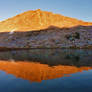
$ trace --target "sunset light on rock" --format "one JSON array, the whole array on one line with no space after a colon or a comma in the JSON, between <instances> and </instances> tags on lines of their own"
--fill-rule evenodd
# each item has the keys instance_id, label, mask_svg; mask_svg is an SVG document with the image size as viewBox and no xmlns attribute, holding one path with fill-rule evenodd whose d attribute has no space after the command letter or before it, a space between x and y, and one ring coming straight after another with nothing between
<instances>
[{"instance_id":1,"label":"sunset light on rock","mask_svg":"<svg viewBox=\"0 0 92 92\"><path fill-rule=\"evenodd\" d=\"M92 0L0 0L0 92L91 92L92 88L92 33Z\"/></svg>"}]
</instances>

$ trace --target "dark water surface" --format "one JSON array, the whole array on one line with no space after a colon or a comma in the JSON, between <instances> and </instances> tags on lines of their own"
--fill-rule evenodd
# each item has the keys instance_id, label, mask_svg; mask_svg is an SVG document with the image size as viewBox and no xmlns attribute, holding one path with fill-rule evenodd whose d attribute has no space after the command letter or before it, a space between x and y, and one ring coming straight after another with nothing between
<instances>
[{"instance_id":1,"label":"dark water surface","mask_svg":"<svg viewBox=\"0 0 92 92\"><path fill-rule=\"evenodd\" d=\"M4 51L0 51L0 92L92 92L92 50L84 50L66 49L32 49L30 50L18 50Z\"/></svg>"}]
</instances>

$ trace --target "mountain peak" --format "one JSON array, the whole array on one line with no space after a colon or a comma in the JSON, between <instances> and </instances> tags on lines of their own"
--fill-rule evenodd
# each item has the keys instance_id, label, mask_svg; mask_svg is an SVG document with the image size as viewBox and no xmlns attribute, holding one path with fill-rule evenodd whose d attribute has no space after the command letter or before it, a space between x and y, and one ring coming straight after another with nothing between
<instances>
[{"instance_id":1,"label":"mountain peak","mask_svg":"<svg viewBox=\"0 0 92 92\"><path fill-rule=\"evenodd\" d=\"M51 12L43 11L39 9L35 10L33 10L25 12L13 17L1 22L0 23L0 31L3 32L10 32L12 30L17 29L14 31L24 31L39 30L44 29L49 27L50 26L56 26L61 28L64 27L71 27L80 25L89 26L87 25L92 25L92 23L88 22L83 22L83 21L68 17L63 16L58 14L54 14Z\"/></svg>"},{"instance_id":2,"label":"mountain peak","mask_svg":"<svg viewBox=\"0 0 92 92\"><path fill-rule=\"evenodd\" d=\"M38 10L34 10L37 11L41 11L41 9L36 9Z\"/></svg>"}]
</instances>

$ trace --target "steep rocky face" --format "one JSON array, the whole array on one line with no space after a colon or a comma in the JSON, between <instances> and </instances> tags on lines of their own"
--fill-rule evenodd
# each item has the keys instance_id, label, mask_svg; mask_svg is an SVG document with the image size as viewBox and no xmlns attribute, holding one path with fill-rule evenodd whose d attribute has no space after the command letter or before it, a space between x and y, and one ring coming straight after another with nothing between
<instances>
[{"instance_id":1,"label":"steep rocky face","mask_svg":"<svg viewBox=\"0 0 92 92\"><path fill-rule=\"evenodd\" d=\"M54 26L61 27L59 28L66 27L71 27L79 25L86 25L84 26L92 25L92 23L87 22L83 22L83 21L72 18L66 17L58 14L54 14L51 12L41 11L39 8L38 10L32 11L28 11L18 15L14 17L8 19L4 21L0 22L0 32L4 32L17 31L27 31L38 30L48 28L48 27L53 25Z\"/></svg>"}]
</instances>

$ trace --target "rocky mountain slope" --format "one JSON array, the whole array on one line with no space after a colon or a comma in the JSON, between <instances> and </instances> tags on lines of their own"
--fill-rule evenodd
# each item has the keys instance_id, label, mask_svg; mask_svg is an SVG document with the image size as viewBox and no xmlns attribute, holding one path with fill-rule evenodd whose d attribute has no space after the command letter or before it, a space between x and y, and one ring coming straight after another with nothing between
<instances>
[{"instance_id":1,"label":"rocky mountain slope","mask_svg":"<svg viewBox=\"0 0 92 92\"><path fill-rule=\"evenodd\" d=\"M66 17L62 15L57 14L53 14L52 12L41 11L39 8L38 10L32 11L28 11L13 17L1 22L0 23L0 32L9 32L13 30L16 31L27 31L38 30L48 28L50 26L54 26L62 28L63 27L71 27L80 25L89 26L87 25L92 25L92 23L87 22L83 22L83 21L68 17Z\"/></svg>"},{"instance_id":2,"label":"rocky mountain slope","mask_svg":"<svg viewBox=\"0 0 92 92\"><path fill-rule=\"evenodd\" d=\"M39 10L25 12L14 17L1 22L0 23L0 48L35 48L92 48L92 23L80 21L80 20L75 19L63 16L58 14L54 14L50 12L48 12L42 11L38 9Z\"/></svg>"}]
</instances>

